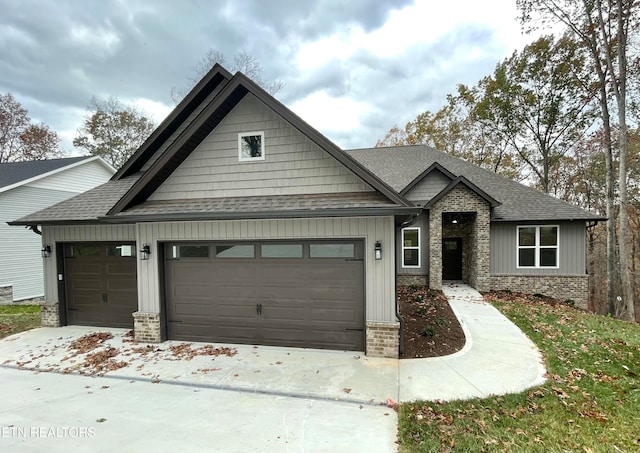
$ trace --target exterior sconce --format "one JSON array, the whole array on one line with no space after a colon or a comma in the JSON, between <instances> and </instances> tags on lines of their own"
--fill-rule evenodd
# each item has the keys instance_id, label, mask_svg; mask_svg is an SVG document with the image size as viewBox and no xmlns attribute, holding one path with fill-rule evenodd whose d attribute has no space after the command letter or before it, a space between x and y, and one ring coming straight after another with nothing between
<instances>
[{"instance_id":1,"label":"exterior sconce","mask_svg":"<svg viewBox=\"0 0 640 453\"><path fill-rule=\"evenodd\" d=\"M51 256L52 250L50 245L44 245L41 250L42 259L43 258L47 258Z\"/></svg>"},{"instance_id":2,"label":"exterior sconce","mask_svg":"<svg viewBox=\"0 0 640 453\"><path fill-rule=\"evenodd\" d=\"M148 260L151 253L150 246L149 244L145 244L142 247L141 251L140 249L141 259L142 260Z\"/></svg>"},{"instance_id":3,"label":"exterior sconce","mask_svg":"<svg viewBox=\"0 0 640 453\"><path fill-rule=\"evenodd\" d=\"M382 250L381 243L380 241L376 241L374 249L375 253L375 260L381 260L382 258Z\"/></svg>"}]
</instances>

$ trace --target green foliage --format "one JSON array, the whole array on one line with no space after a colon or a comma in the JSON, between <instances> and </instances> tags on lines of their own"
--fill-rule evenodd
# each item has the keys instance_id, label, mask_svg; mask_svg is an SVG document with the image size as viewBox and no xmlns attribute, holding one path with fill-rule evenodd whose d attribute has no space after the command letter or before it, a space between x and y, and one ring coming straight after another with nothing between
<instances>
[{"instance_id":1,"label":"green foliage","mask_svg":"<svg viewBox=\"0 0 640 453\"><path fill-rule=\"evenodd\" d=\"M424 336L430 338L434 337L436 332L434 327L430 326L426 326L422 328L420 333Z\"/></svg>"},{"instance_id":2,"label":"green foliage","mask_svg":"<svg viewBox=\"0 0 640 453\"><path fill-rule=\"evenodd\" d=\"M537 344L543 354L548 372L548 381L543 385L518 394L454 402L417 402L401 404L399 408L399 440L402 452L476 451L491 452L513 451L544 452L585 451L589 452L638 451L640 444L637 410L640 405L640 325L575 310L563 304L552 304L533 299L508 297L509 303L498 300L496 294L486 296Z\"/></svg>"},{"instance_id":3,"label":"green foliage","mask_svg":"<svg viewBox=\"0 0 640 453\"><path fill-rule=\"evenodd\" d=\"M93 154L101 157L116 169L121 167L136 150L148 137L155 127L152 121L147 118L146 114L133 105L124 105L115 98L111 97L104 101L93 98L83 124L78 130L73 142L74 147L82 148Z\"/></svg>"}]
</instances>

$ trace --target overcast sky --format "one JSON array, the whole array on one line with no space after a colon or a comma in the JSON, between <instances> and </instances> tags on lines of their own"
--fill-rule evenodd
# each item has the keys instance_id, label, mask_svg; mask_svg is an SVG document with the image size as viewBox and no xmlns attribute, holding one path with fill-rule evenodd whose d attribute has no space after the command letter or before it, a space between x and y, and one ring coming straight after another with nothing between
<instances>
[{"instance_id":1,"label":"overcast sky","mask_svg":"<svg viewBox=\"0 0 640 453\"><path fill-rule=\"evenodd\" d=\"M71 142L92 96L115 96L126 102L136 102L158 123L172 110L171 88L183 88L192 69L210 48L223 52L230 61L242 49L252 54L263 64L265 81L280 79L287 85L275 96L314 127L344 149L374 146L395 123L402 126L421 112L438 110L459 83L473 84L493 70L496 63L534 39L521 34L514 0L254 0L0 0L0 94L10 92L29 110L32 120L45 122L62 137L62 148L75 154Z\"/></svg>"}]
</instances>

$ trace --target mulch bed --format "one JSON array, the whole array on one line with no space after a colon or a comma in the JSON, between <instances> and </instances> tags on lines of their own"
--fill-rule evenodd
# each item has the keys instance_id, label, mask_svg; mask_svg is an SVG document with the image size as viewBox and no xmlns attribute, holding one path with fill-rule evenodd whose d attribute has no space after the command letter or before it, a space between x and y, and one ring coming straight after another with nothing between
<instances>
[{"instance_id":1,"label":"mulch bed","mask_svg":"<svg viewBox=\"0 0 640 453\"><path fill-rule=\"evenodd\" d=\"M401 358L419 358L445 356L456 352L463 348L466 341L463 331L444 294L440 291L429 289L427 286L398 286L398 296L399 310L404 323L403 353Z\"/></svg>"}]
</instances>

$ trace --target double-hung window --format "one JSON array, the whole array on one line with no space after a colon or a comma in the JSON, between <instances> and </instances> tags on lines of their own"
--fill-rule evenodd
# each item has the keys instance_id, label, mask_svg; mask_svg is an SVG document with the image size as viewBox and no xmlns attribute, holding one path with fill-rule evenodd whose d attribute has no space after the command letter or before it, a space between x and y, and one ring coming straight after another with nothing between
<instances>
[{"instance_id":1,"label":"double-hung window","mask_svg":"<svg viewBox=\"0 0 640 453\"><path fill-rule=\"evenodd\" d=\"M402 268L420 268L420 227L408 227L403 229L402 230Z\"/></svg>"},{"instance_id":2,"label":"double-hung window","mask_svg":"<svg viewBox=\"0 0 640 453\"><path fill-rule=\"evenodd\" d=\"M559 268L559 226L517 226L517 266L520 268Z\"/></svg>"}]
</instances>

